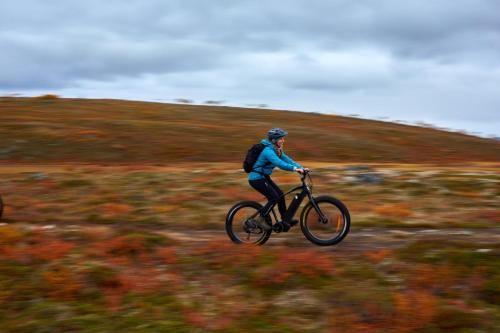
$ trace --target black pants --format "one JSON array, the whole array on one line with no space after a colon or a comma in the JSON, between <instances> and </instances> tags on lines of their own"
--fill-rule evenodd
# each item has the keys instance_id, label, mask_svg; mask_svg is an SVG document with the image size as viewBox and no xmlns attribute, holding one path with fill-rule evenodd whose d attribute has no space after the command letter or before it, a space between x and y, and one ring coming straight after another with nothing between
<instances>
[{"instance_id":1,"label":"black pants","mask_svg":"<svg viewBox=\"0 0 500 333\"><path fill-rule=\"evenodd\" d=\"M286 209L286 203L283 194L282 190L272 181L270 177L266 177L265 179L254 180L250 180L249 183L252 187L265 196L268 200L268 202L264 208L263 212L268 212L268 210L272 205L277 200L279 212L281 216L281 220L283 221L285 217Z\"/></svg>"}]
</instances>

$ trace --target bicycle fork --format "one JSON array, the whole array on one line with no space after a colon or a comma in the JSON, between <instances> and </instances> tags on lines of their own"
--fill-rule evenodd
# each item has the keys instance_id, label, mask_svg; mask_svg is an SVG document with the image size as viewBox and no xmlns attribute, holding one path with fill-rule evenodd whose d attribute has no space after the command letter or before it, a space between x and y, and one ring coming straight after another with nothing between
<instances>
[{"instance_id":1,"label":"bicycle fork","mask_svg":"<svg viewBox=\"0 0 500 333\"><path fill-rule=\"evenodd\" d=\"M314 199L314 198L310 192L307 193L310 201L313 207L316 211L318 214L320 218L320 223L325 224L329 223L328 222L328 218L322 212Z\"/></svg>"}]
</instances>

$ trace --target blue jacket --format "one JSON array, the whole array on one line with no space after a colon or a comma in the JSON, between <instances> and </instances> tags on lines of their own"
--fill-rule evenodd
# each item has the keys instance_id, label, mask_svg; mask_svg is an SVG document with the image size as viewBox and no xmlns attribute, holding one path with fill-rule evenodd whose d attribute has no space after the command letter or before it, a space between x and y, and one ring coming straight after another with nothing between
<instances>
[{"instance_id":1,"label":"blue jacket","mask_svg":"<svg viewBox=\"0 0 500 333\"><path fill-rule=\"evenodd\" d=\"M266 175L272 174L274 168L278 167L281 169L289 171L293 171L294 167L299 168L303 168L302 166L294 161L283 152L280 158L273 147L273 144L267 140L263 140L260 142L266 146L259 156L257 160L254 165L254 170L261 172ZM255 180L262 179L265 177L257 172L250 172L247 180Z\"/></svg>"}]
</instances>

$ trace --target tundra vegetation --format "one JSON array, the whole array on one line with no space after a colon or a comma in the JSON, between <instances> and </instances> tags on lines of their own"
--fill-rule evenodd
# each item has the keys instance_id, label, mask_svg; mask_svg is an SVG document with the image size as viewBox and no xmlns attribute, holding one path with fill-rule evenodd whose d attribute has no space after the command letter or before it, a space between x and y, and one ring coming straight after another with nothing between
<instances>
[{"instance_id":1,"label":"tundra vegetation","mask_svg":"<svg viewBox=\"0 0 500 333\"><path fill-rule=\"evenodd\" d=\"M214 106L173 105L124 101L63 99L52 95L41 98L0 98L0 193L5 204L0 222L0 323L4 332L294 332L494 332L500 325L499 142L426 128L334 116ZM275 234L264 247L234 246L224 232L225 213L237 200L265 200L249 187L240 163L247 148L277 123L291 132L285 146L288 154L313 170L314 193L335 195L349 206L352 218L351 233L338 246L319 248L308 242L297 227L284 234ZM296 174L277 171L273 177L285 190L300 182Z\"/></svg>"}]
</instances>

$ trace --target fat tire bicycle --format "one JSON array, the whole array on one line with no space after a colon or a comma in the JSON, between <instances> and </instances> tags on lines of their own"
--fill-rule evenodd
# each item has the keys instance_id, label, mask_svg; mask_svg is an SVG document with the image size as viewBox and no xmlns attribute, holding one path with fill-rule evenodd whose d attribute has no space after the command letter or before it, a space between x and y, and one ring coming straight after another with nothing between
<instances>
[{"instance_id":1,"label":"fat tire bicycle","mask_svg":"<svg viewBox=\"0 0 500 333\"><path fill-rule=\"evenodd\" d=\"M289 194L300 190L294 197L286 211L285 221L292 221L303 200L307 197L310 201L303 207L300 217L300 223L301 231L308 240L315 244L322 246L335 245L344 239L349 231L350 223L350 215L348 209L339 199L326 195L314 197L312 193L312 180L309 171L305 171L301 178L302 184L293 188L285 193L277 200L273 201L271 206L264 212L265 206L255 201L242 201L235 204L227 213L225 226L227 234L232 241L239 244L244 243L249 244L262 245L267 242L273 231L277 233L288 231L278 219L274 209L279 199ZM263 230L255 220L260 214L264 217L266 222L271 226L271 230Z\"/></svg>"}]
</instances>

